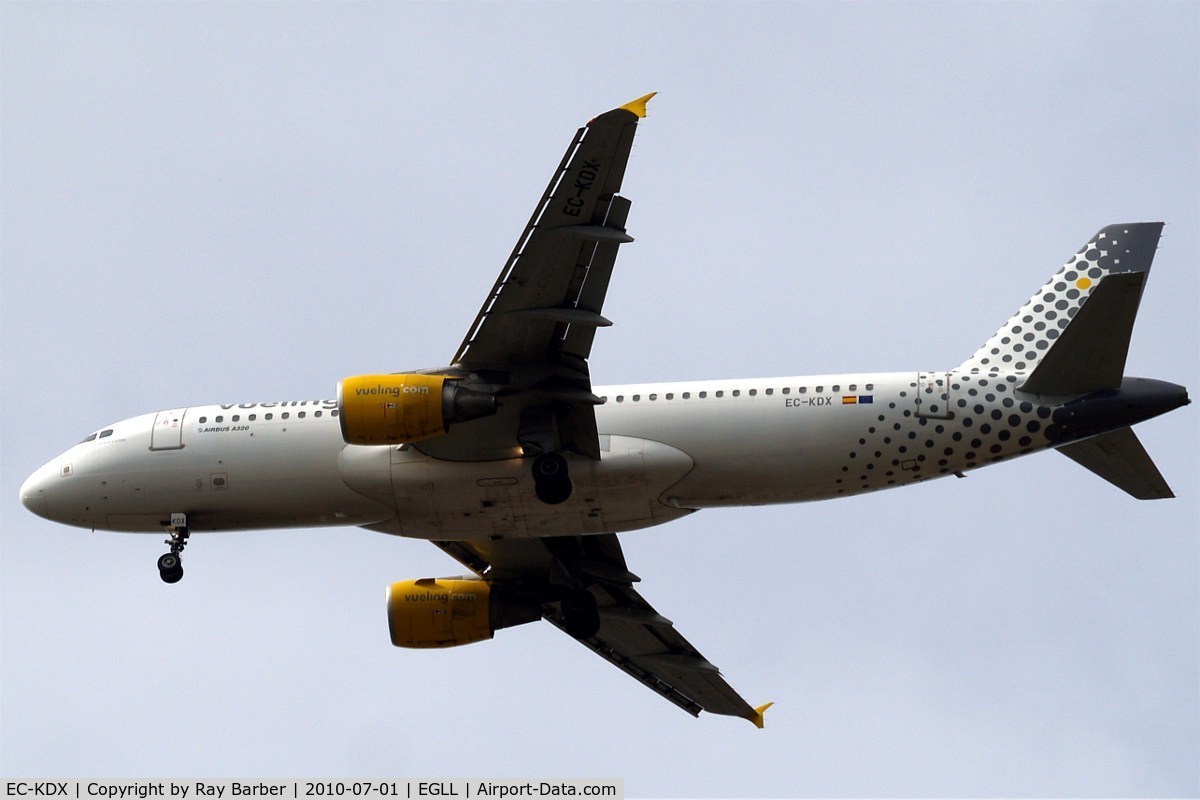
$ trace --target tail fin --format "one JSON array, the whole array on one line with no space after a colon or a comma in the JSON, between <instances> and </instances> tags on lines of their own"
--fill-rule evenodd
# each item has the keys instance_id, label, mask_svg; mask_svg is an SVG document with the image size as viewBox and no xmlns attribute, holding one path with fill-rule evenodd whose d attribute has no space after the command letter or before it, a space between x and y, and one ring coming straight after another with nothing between
<instances>
[{"instance_id":1,"label":"tail fin","mask_svg":"<svg viewBox=\"0 0 1200 800\"><path fill-rule=\"evenodd\" d=\"M956 371L984 373L1007 372L1030 373L1023 389L1030 392L1071 394L1119 385L1133 323L1145 278L1150 269L1164 223L1113 224L1102 229L1040 289L1024 306L969 359ZM1086 302L1089 311L1081 314Z\"/></svg>"}]
</instances>

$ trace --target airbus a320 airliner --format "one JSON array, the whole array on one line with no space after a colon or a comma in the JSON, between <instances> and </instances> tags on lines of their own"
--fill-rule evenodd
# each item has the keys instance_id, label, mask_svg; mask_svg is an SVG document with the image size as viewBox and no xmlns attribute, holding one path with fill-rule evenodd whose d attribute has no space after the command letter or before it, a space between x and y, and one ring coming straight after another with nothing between
<instances>
[{"instance_id":1,"label":"airbus a320 airliner","mask_svg":"<svg viewBox=\"0 0 1200 800\"><path fill-rule=\"evenodd\" d=\"M103 427L39 469L19 489L24 506L44 518L84 528L168 534L169 551L157 561L162 580L176 583L189 534L202 531L345 525L431 541L471 571L470 576L395 582L386 593L391 642L402 647L446 647L490 639L496 630L544 618L682 709L743 717L761 727L766 706L751 707L679 632L638 593L616 534L668 522L705 508L821 500L908 485L1053 448L1139 499L1173 496L1130 426L1189 403L1184 386L1123 375L1129 339L1163 224L1116 224L1101 229L978 350L957 367L939 370L593 387L588 361L596 331L611 324L601 313L618 248L634 240L625 231L631 201L618 194L639 119L645 116L648 95L597 117L578 130L454 358L443 368L344 378L334 400L190 406L146 414Z\"/></svg>"}]
</instances>

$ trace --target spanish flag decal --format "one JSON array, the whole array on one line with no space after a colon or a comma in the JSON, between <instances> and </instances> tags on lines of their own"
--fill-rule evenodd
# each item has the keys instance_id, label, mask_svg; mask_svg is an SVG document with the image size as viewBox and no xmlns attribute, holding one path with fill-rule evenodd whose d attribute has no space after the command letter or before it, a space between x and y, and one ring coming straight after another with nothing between
<instances>
[{"instance_id":1,"label":"spanish flag decal","mask_svg":"<svg viewBox=\"0 0 1200 800\"><path fill-rule=\"evenodd\" d=\"M846 396L842 396L842 405L873 404L873 395L848 395Z\"/></svg>"},{"instance_id":2,"label":"spanish flag decal","mask_svg":"<svg viewBox=\"0 0 1200 800\"><path fill-rule=\"evenodd\" d=\"M842 404L844 405L857 404L858 400L857 396L850 395L852 396L842 396Z\"/></svg>"}]
</instances>

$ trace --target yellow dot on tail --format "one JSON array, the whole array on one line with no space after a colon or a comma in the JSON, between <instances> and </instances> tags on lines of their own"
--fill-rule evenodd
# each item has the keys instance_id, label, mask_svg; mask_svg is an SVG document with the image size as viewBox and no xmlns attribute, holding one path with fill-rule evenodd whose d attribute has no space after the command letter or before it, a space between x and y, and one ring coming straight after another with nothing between
<instances>
[{"instance_id":1,"label":"yellow dot on tail","mask_svg":"<svg viewBox=\"0 0 1200 800\"><path fill-rule=\"evenodd\" d=\"M1076 284L1077 288L1081 290L1086 290L1092 285L1092 281L1088 277L1083 277L1078 280Z\"/></svg>"}]
</instances>

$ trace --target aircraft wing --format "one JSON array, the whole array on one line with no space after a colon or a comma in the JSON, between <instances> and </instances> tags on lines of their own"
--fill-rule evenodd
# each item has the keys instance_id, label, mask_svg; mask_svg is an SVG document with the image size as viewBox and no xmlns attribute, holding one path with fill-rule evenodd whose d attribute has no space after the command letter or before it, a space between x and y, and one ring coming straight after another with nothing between
<instances>
[{"instance_id":1,"label":"aircraft wing","mask_svg":"<svg viewBox=\"0 0 1200 800\"><path fill-rule=\"evenodd\" d=\"M628 571L617 536L610 534L574 537L434 542L440 547L490 583L528 586L552 584L563 564L572 564L587 583L596 600L602 626L593 637L578 640L594 652L695 717L702 711L746 718L761 728L767 705L753 708L727 683L716 668L632 587L640 579ZM566 629L560 603L555 600L542 604L542 616L560 629Z\"/></svg>"},{"instance_id":2,"label":"aircraft wing","mask_svg":"<svg viewBox=\"0 0 1200 800\"><path fill-rule=\"evenodd\" d=\"M600 455L593 407L601 401L592 393L588 361L596 329L611 324L601 313L618 247L633 240L624 230L631 202L618 195L639 118L644 117L651 94L600 115L578 130L510 256L458 350L448 371L465 377L472 386L497 392L504 398L498 415L462 425L445 435L416 446L434 457L462 460L481 460L510 457L518 444L546 450L572 451L598 460Z\"/></svg>"}]
</instances>

